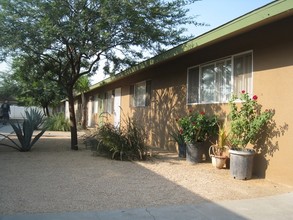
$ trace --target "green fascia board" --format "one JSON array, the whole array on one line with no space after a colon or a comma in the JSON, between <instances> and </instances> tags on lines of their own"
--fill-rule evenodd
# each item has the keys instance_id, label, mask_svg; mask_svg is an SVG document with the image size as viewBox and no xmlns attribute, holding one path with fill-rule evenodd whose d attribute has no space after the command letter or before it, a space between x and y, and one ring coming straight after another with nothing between
<instances>
[{"instance_id":1,"label":"green fascia board","mask_svg":"<svg viewBox=\"0 0 293 220\"><path fill-rule=\"evenodd\" d=\"M219 40L225 37L228 37L233 34L257 24L266 20L290 11L292 14L293 4L293 0L277 0L267 5L248 13L225 24L208 32L180 45L169 50L161 54L147 60L116 75L106 79L90 87L90 90L100 87L104 85L124 78L133 74L135 74L139 71L151 66L175 57L204 46L210 44Z\"/></svg>"}]
</instances>

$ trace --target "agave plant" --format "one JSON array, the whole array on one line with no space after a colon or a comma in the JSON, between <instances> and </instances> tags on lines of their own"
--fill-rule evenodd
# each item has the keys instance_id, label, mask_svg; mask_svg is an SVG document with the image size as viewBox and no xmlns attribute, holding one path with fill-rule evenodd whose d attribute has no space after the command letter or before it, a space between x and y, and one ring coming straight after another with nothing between
<instances>
[{"instance_id":1,"label":"agave plant","mask_svg":"<svg viewBox=\"0 0 293 220\"><path fill-rule=\"evenodd\" d=\"M23 152L30 151L32 147L40 138L44 133L46 131L46 127L42 128L42 129L33 139L33 134L34 130L38 130L43 123L44 119L44 114L39 110L31 108L30 111L26 110L25 112L25 116L22 124L18 122L14 123L10 123L18 139L19 143L19 144L12 139L7 135L0 134L6 138L11 141L12 145L1 143L0 144L17 150Z\"/></svg>"}]
</instances>

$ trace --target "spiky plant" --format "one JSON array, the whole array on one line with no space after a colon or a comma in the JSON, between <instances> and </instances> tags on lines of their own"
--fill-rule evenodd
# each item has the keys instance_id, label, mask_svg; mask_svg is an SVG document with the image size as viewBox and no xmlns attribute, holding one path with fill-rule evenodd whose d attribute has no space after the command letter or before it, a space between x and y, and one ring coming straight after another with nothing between
<instances>
[{"instance_id":1,"label":"spiky plant","mask_svg":"<svg viewBox=\"0 0 293 220\"><path fill-rule=\"evenodd\" d=\"M26 110L25 112L25 116L23 120L22 124L18 122L14 123L10 123L18 139L19 143L19 144L12 139L7 135L0 134L0 135L5 137L6 138L11 141L12 145L3 143L0 143L0 145L10 147L19 151L22 152L30 151L32 147L40 138L44 133L46 130L45 126L33 139L33 134L34 130L38 129L43 123L44 118L44 114L39 110L32 108L31 107L30 111Z\"/></svg>"}]
</instances>

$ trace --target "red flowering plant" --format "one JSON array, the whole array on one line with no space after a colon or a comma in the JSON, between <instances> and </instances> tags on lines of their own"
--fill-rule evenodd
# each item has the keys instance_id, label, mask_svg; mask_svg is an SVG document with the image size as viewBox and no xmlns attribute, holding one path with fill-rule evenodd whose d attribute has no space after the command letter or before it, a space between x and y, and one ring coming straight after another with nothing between
<instances>
[{"instance_id":1,"label":"red flowering plant","mask_svg":"<svg viewBox=\"0 0 293 220\"><path fill-rule=\"evenodd\" d=\"M203 112L194 112L190 111L188 115L178 119L178 123L180 128L179 130L182 135L183 136L186 143L190 143L201 142L205 141L210 135L216 132L217 124L217 117L215 116L209 116Z\"/></svg>"},{"instance_id":2,"label":"red flowering plant","mask_svg":"<svg viewBox=\"0 0 293 220\"><path fill-rule=\"evenodd\" d=\"M255 95L251 97L243 90L239 96L235 95L232 96L229 102L230 110L229 116L230 124L230 141L233 149L238 150L245 150L248 144L255 144L260 134L268 123L273 119L274 111L270 110L261 111L261 106L258 102L258 97Z\"/></svg>"}]
</instances>

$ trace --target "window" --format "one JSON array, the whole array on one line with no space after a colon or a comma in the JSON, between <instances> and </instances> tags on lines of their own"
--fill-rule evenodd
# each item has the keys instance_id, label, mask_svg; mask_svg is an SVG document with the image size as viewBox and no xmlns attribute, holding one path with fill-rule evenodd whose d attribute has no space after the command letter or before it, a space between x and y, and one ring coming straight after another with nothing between
<instances>
[{"instance_id":1,"label":"window","mask_svg":"<svg viewBox=\"0 0 293 220\"><path fill-rule=\"evenodd\" d=\"M152 81L144 81L135 84L130 87L131 99L131 101L130 102L133 107L144 107L149 105L150 99L150 89L151 91L150 82Z\"/></svg>"},{"instance_id":2,"label":"window","mask_svg":"<svg viewBox=\"0 0 293 220\"><path fill-rule=\"evenodd\" d=\"M236 93L244 90L250 93L252 92L252 53L246 53L244 54L238 55L194 67L188 68L188 73L187 92L188 90L187 101L189 103L213 103L228 102L231 95L234 91Z\"/></svg>"},{"instance_id":3,"label":"window","mask_svg":"<svg viewBox=\"0 0 293 220\"><path fill-rule=\"evenodd\" d=\"M113 112L114 96L115 96L114 91L115 90L111 91L113 90L109 91L106 94L105 92L104 101L104 112L106 112L110 114Z\"/></svg>"},{"instance_id":4,"label":"window","mask_svg":"<svg viewBox=\"0 0 293 220\"><path fill-rule=\"evenodd\" d=\"M236 93L240 92L243 90L247 91L248 93L252 94L252 54L250 53L248 54L234 56L234 65L233 69L234 75L234 88L233 88Z\"/></svg>"}]
</instances>

